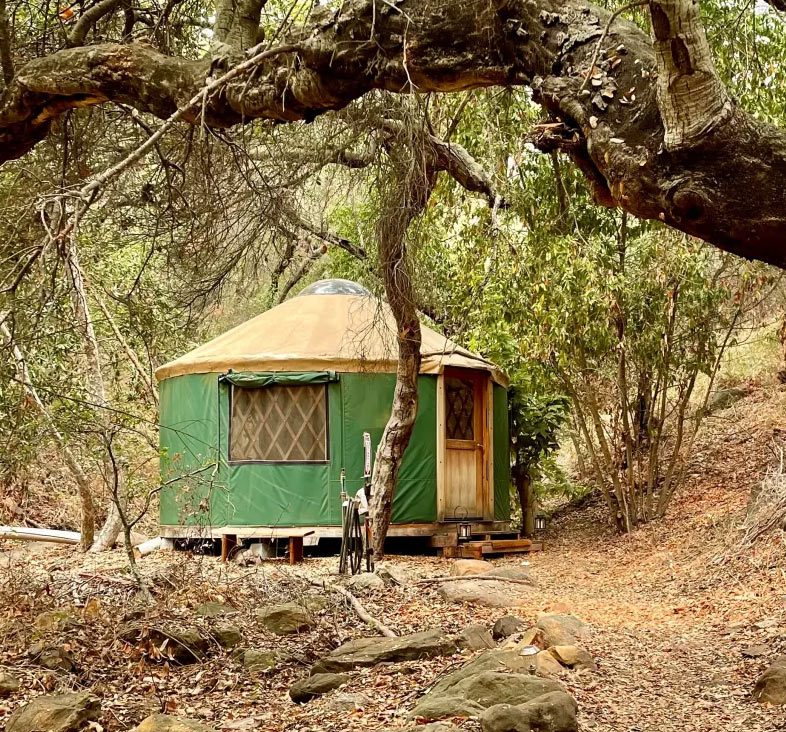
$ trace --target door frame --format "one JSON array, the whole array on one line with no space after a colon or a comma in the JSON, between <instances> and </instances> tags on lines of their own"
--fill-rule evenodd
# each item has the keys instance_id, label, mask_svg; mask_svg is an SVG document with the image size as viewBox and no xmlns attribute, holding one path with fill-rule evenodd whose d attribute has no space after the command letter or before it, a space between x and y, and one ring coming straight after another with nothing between
<instances>
[{"instance_id":1,"label":"door frame","mask_svg":"<svg viewBox=\"0 0 786 732\"><path fill-rule=\"evenodd\" d=\"M437 521L455 520L453 516L447 516L446 460L448 447L445 432L446 407L445 402L445 377L470 378L475 382L475 392L476 406L480 403L480 413L476 410L476 430L480 429L480 442L483 446L482 458L479 462L476 483L476 504L484 521L494 520L493 492L493 421L491 411L493 407L493 382L489 373L485 370L445 367L437 377L436 432L437 456Z\"/></svg>"}]
</instances>

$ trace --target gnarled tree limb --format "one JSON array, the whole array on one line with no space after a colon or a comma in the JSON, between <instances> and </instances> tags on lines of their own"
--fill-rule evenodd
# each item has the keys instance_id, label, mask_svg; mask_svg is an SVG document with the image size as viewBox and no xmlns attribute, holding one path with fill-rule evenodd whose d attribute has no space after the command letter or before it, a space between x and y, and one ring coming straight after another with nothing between
<instances>
[{"instance_id":1,"label":"gnarled tree limb","mask_svg":"<svg viewBox=\"0 0 786 732\"><path fill-rule=\"evenodd\" d=\"M674 149L666 133L686 121L661 112L653 83L658 63L651 41L636 25L619 18L612 23L587 89L582 87L609 12L582 0L509 0L495 4L484 0L407 0L383 4L369 0L347 0L340 9L316 8L308 25L292 31L286 39L293 50L258 61L252 72L233 79L205 104L205 123L224 128L256 117L282 121L309 120L328 110L339 109L371 90L448 92L493 85L531 85L534 97L561 126L565 134L552 136L549 144L566 152L590 179L599 201L646 219L657 219L732 252L786 267L786 201L781 190L786 175L786 132L756 120L735 105L714 126L700 123L712 118L718 97L710 93L688 121L689 147ZM107 44L62 51L29 63L20 70L0 104L0 162L22 155L46 135L51 120L68 109L115 99L166 119L204 87L211 64L163 56L144 46ZM183 114L182 121L197 122L199 114Z\"/></svg>"}]
</instances>

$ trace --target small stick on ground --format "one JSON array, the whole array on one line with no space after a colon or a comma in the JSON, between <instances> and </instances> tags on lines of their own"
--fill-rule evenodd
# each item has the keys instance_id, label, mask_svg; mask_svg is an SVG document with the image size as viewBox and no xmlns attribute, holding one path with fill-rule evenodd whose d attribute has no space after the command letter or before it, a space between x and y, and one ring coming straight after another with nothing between
<instances>
[{"instance_id":1,"label":"small stick on ground","mask_svg":"<svg viewBox=\"0 0 786 732\"><path fill-rule=\"evenodd\" d=\"M357 615L365 622L375 628L381 635L392 638L397 636L397 634L370 614L363 606L356 597L342 587L322 581L312 580L308 580L312 585L341 594L349 601Z\"/></svg>"}]
</instances>

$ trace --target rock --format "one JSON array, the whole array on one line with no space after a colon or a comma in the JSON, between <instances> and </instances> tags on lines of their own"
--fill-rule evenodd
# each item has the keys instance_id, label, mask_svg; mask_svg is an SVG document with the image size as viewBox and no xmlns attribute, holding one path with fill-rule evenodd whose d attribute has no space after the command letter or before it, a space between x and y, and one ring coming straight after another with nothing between
<instances>
[{"instance_id":1,"label":"rock","mask_svg":"<svg viewBox=\"0 0 786 732\"><path fill-rule=\"evenodd\" d=\"M555 681L530 675L529 668L533 663L533 656L521 656L517 651L494 649L481 654L464 666L438 682L418 703L409 716L436 719L436 711L446 712L443 716L478 712L472 705L478 705L483 708L504 702L511 704L525 703L538 696L555 691L564 691L562 685ZM464 708L463 712L451 711ZM468 713L466 709L476 710ZM467 707L466 702L472 702Z\"/></svg>"},{"instance_id":2,"label":"rock","mask_svg":"<svg viewBox=\"0 0 786 732\"><path fill-rule=\"evenodd\" d=\"M489 562L483 560L465 559L459 559L452 563L450 574L453 576L463 576L489 573L494 570L494 565Z\"/></svg>"},{"instance_id":3,"label":"rock","mask_svg":"<svg viewBox=\"0 0 786 732\"><path fill-rule=\"evenodd\" d=\"M422 699L408 716L409 719L435 720L448 717L477 717L484 711L484 707L459 695L434 695L428 694Z\"/></svg>"},{"instance_id":4,"label":"rock","mask_svg":"<svg viewBox=\"0 0 786 732\"><path fill-rule=\"evenodd\" d=\"M433 687L432 691L441 694L447 693L458 683L464 679L476 674L486 671L513 672L527 672L532 662L532 657L521 656L517 650L510 650L494 649L481 654L464 666L441 680Z\"/></svg>"},{"instance_id":5,"label":"rock","mask_svg":"<svg viewBox=\"0 0 786 732\"><path fill-rule=\"evenodd\" d=\"M218 644L224 648L232 648L242 643L243 639L242 633L237 626L229 624L220 624L212 628L211 633Z\"/></svg>"},{"instance_id":6,"label":"rock","mask_svg":"<svg viewBox=\"0 0 786 732\"><path fill-rule=\"evenodd\" d=\"M146 640L154 649L154 658L158 654L164 659L173 661L180 666L202 661L209 647L209 640L196 630L182 627L170 623L162 626L152 626L146 629L138 625L132 625L122 630L119 635L122 640L133 645Z\"/></svg>"},{"instance_id":7,"label":"rock","mask_svg":"<svg viewBox=\"0 0 786 732\"><path fill-rule=\"evenodd\" d=\"M465 649L476 650L495 648L495 643L491 635L485 626L477 624L478 625L471 625L466 628L456 637L456 641L459 648Z\"/></svg>"},{"instance_id":8,"label":"rock","mask_svg":"<svg viewBox=\"0 0 786 732\"><path fill-rule=\"evenodd\" d=\"M40 632L72 630L79 626L79 622L66 611L58 610L60 611L49 611L43 612L37 615L33 623L35 630Z\"/></svg>"},{"instance_id":9,"label":"rock","mask_svg":"<svg viewBox=\"0 0 786 732\"><path fill-rule=\"evenodd\" d=\"M389 563L385 563L377 566L375 572L383 581L388 586L402 586L407 584L407 579L402 570Z\"/></svg>"},{"instance_id":10,"label":"rock","mask_svg":"<svg viewBox=\"0 0 786 732\"><path fill-rule=\"evenodd\" d=\"M329 606L329 602L326 596L322 595L305 595L300 598L299 601L305 608L313 613L324 610Z\"/></svg>"},{"instance_id":11,"label":"rock","mask_svg":"<svg viewBox=\"0 0 786 732\"><path fill-rule=\"evenodd\" d=\"M548 651L558 661L563 665L575 670L584 669L595 671L597 668L591 654L584 649L576 645L559 645L555 646L551 646Z\"/></svg>"},{"instance_id":12,"label":"rock","mask_svg":"<svg viewBox=\"0 0 786 732\"><path fill-rule=\"evenodd\" d=\"M554 678L564 672L564 668L556 658L548 651L541 651L533 657L533 664L537 675L546 678Z\"/></svg>"},{"instance_id":13,"label":"rock","mask_svg":"<svg viewBox=\"0 0 786 732\"><path fill-rule=\"evenodd\" d=\"M762 620L755 623L753 627L757 629L766 629L778 627L780 623L778 619L774 618L767 618Z\"/></svg>"},{"instance_id":14,"label":"rock","mask_svg":"<svg viewBox=\"0 0 786 732\"><path fill-rule=\"evenodd\" d=\"M443 634L438 628L427 631L393 638L384 637L362 638L350 641L335 649L316 662L312 668L312 674L331 672L337 673L350 670L354 668L374 666L378 663L414 660L439 656L450 655L456 652L456 642Z\"/></svg>"},{"instance_id":15,"label":"rock","mask_svg":"<svg viewBox=\"0 0 786 732\"><path fill-rule=\"evenodd\" d=\"M733 404L742 399L747 395L747 389L743 387L730 387L732 388L720 389L712 393L708 406L708 410L710 413L723 410L729 407Z\"/></svg>"},{"instance_id":16,"label":"rock","mask_svg":"<svg viewBox=\"0 0 786 732\"><path fill-rule=\"evenodd\" d=\"M526 624L522 619L514 615L505 615L497 620L493 627L492 634L493 638L498 639L505 638L525 628Z\"/></svg>"},{"instance_id":17,"label":"rock","mask_svg":"<svg viewBox=\"0 0 786 732\"><path fill-rule=\"evenodd\" d=\"M194 608L195 613L200 617L211 618L217 618L237 614L239 611L233 607L223 603L215 602L206 602L198 605Z\"/></svg>"},{"instance_id":18,"label":"rock","mask_svg":"<svg viewBox=\"0 0 786 732\"><path fill-rule=\"evenodd\" d=\"M529 568L522 566L502 566L504 567L495 568L483 574L525 581L534 585L536 584L531 575Z\"/></svg>"},{"instance_id":19,"label":"rock","mask_svg":"<svg viewBox=\"0 0 786 732\"><path fill-rule=\"evenodd\" d=\"M149 628L149 636L151 643L155 645L163 655L181 666L202 661L208 649L209 644L207 639L197 630L170 625Z\"/></svg>"},{"instance_id":20,"label":"rock","mask_svg":"<svg viewBox=\"0 0 786 732\"><path fill-rule=\"evenodd\" d=\"M80 692L37 697L15 712L6 722L5 732L77 732L86 722L98 720L101 712L99 698L88 692Z\"/></svg>"},{"instance_id":21,"label":"rock","mask_svg":"<svg viewBox=\"0 0 786 732\"><path fill-rule=\"evenodd\" d=\"M753 691L754 696L760 704L782 705L786 705L786 655L780 655L758 679Z\"/></svg>"},{"instance_id":22,"label":"rock","mask_svg":"<svg viewBox=\"0 0 786 732\"><path fill-rule=\"evenodd\" d=\"M586 635L587 627L582 621L572 615L552 613L542 615L536 623L536 627L542 630L546 647L557 645L576 645L577 639Z\"/></svg>"},{"instance_id":23,"label":"rock","mask_svg":"<svg viewBox=\"0 0 786 732\"><path fill-rule=\"evenodd\" d=\"M371 698L362 693L336 693L330 700L329 705L331 709L339 711L353 711L367 708L372 702Z\"/></svg>"},{"instance_id":24,"label":"rock","mask_svg":"<svg viewBox=\"0 0 786 732\"><path fill-rule=\"evenodd\" d=\"M350 678L344 674L330 673L316 673L297 682L290 687L289 694L292 700L297 703L305 703L316 697L335 689L346 683Z\"/></svg>"},{"instance_id":25,"label":"rock","mask_svg":"<svg viewBox=\"0 0 786 732\"><path fill-rule=\"evenodd\" d=\"M33 662L42 667L50 670L57 671L70 672L75 670L76 665L70 653L63 646L49 645L37 643L29 648L28 655Z\"/></svg>"},{"instance_id":26,"label":"rock","mask_svg":"<svg viewBox=\"0 0 786 732\"><path fill-rule=\"evenodd\" d=\"M535 646L543 650L547 649L547 641L545 633L539 627L531 627L525 631L515 646L519 650L525 646Z\"/></svg>"},{"instance_id":27,"label":"rock","mask_svg":"<svg viewBox=\"0 0 786 732\"><path fill-rule=\"evenodd\" d=\"M382 578L373 573L362 573L353 576L348 580L347 587L350 591L361 592L372 590L377 590L383 588L385 584Z\"/></svg>"},{"instance_id":28,"label":"rock","mask_svg":"<svg viewBox=\"0 0 786 732\"><path fill-rule=\"evenodd\" d=\"M155 714L146 718L136 727L130 732L214 732L213 728L209 727L198 721L182 717L178 717L162 714Z\"/></svg>"},{"instance_id":29,"label":"rock","mask_svg":"<svg viewBox=\"0 0 786 732\"><path fill-rule=\"evenodd\" d=\"M462 680L452 688L452 692L478 703L485 708L497 703L522 704L551 691L563 691L562 687L558 682L546 679L539 678L528 673L502 673L495 671L485 671Z\"/></svg>"},{"instance_id":30,"label":"rock","mask_svg":"<svg viewBox=\"0 0 786 732\"><path fill-rule=\"evenodd\" d=\"M743 657L751 658L755 658L760 657L767 654L769 647L764 644L759 644L750 646L742 650Z\"/></svg>"},{"instance_id":31,"label":"rock","mask_svg":"<svg viewBox=\"0 0 786 732\"><path fill-rule=\"evenodd\" d=\"M535 698L528 702L518 705L500 704L491 706L483 712L480 719L482 732L576 732L578 728L576 717L577 705L575 699L564 691L554 691Z\"/></svg>"},{"instance_id":32,"label":"rock","mask_svg":"<svg viewBox=\"0 0 786 732\"><path fill-rule=\"evenodd\" d=\"M443 691L438 691L436 687L421 700L410 714L411 718L435 719L466 714L467 701L484 709L502 702L515 705L526 703L539 696L555 691L565 691L558 682L533 676L528 673L501 673L497 671L483 671L479 673L467 675Z\"/></svg>"},{"instance_id":33,"label":"rock","mask_svg":"<svg viewBox=\"0 0 786 732\"><path fill-rule=\"evenodd\" d=\"M492 607L517 607L527 604L529 598L525 596L526 589L519 585L513 585L502 581L498 582L487 580L463 580L452 582L444 582L440 588L440 593L446 600L454 602L464 602Z\"/></svg>"},{"instance_id":34,"label":"rock","mask_svg":"<svg viewBox=\"0 0 786 732\"><path fill-rule=\"evenodd\" d=\"M10 674L4 672L0 672L0 697L9 695L18 691L20 687L20 680L16 677Z\"/></svg>"},{"instance_id":35,"label":"rock","mask_svg":"<svg viewBox=\"0 0 786 732\"><path fill-rule=\"evenodd\" d=\"M285 635L292 634L307 630L313 626L313 619L309 611L300 604L292 602L268 606L257 611L257 621L270 631L277 635Z\"/></svg>"},{"instance_id":36,"label":"rock","mask_svg":"<svg viewBox=\"0 0 786 732\"><path fill-rule=\"evenodd\" d=\"M273 652L254 650L256 649L247 649L242 652L241 659L243 666L251 671L262 671L269 670L275 667L278 660L277 654Z\"/></svg>"}]
</instances>

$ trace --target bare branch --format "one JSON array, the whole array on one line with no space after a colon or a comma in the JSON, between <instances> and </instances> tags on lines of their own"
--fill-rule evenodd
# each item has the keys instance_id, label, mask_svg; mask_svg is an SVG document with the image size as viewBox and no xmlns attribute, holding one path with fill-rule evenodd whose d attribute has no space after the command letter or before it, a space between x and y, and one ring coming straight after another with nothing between
<instances>
[{"instance_id":1,"label":"bare branch","mask_svg":"<svg viewBox=\"0 0 786 732\"><path fill-rule=\"evenodd\" d=\"M67 45L70 47L80 46L84 44L86 36L101 18L112 13L127 0L101 0L83 13L73 27L67 38Z\"/></svg>"}]
</instances>

